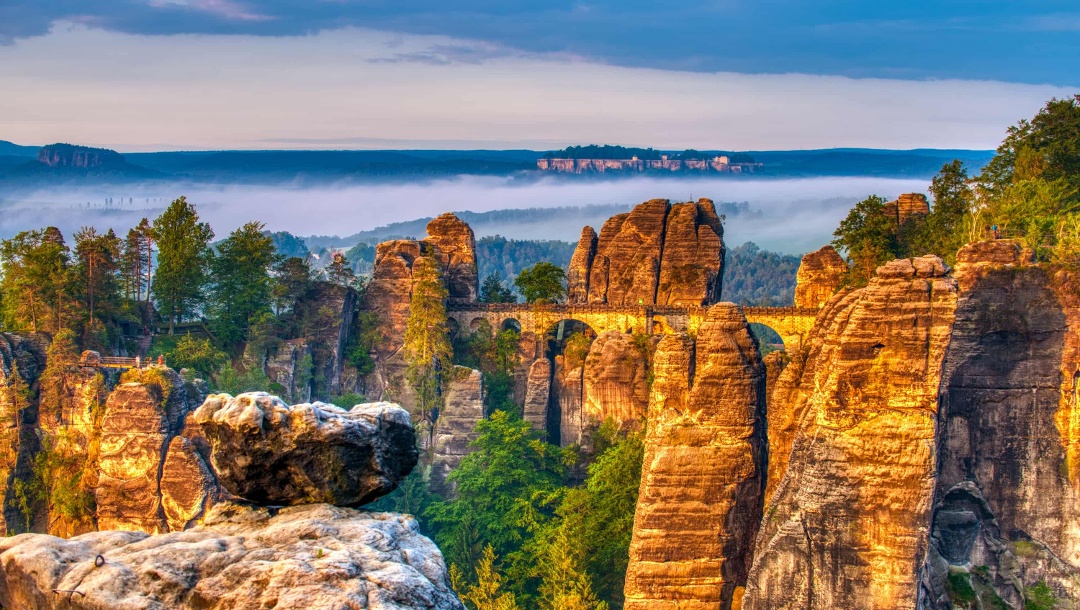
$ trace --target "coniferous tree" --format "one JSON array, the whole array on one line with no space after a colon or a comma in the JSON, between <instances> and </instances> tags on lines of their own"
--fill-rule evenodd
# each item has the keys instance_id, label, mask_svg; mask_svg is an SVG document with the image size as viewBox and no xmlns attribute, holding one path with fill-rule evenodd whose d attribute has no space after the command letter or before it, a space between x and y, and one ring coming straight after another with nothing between
<instances>
[{"instance_id":1,"label":"coniferous tree","mask_svg":"<svg viewBox=\"0 0 1080 610\"><path fill-rule=\"evenodd\" d=\"M503 578L499 573L495 565L497 558L492 547L488 545L484 550L475 570L475 582L471 584L467 583L456 565L451 566L451 579L453 587L458 591L463 602L472 610L519 610L514 593L505 591L502 583Z\"/></svg>"},{"instance_id":2,"label":"coniferous tree","mask_svg":"<svg viewBox=\"0 0 1080 610\"><path fill-rule=\"evenodd\" d=\"M208 223L200 222L195 207L186 201L184 196L171 203L164 213L153 221L152 234L158 246L158 267L153 277L152 291L160 313L169 323L169 334L173 333L174 325L197 311L203 297L209 263L212 257L208 245L214 234Z\"/></svg>"},{"instance_id":3,"label":"coniferous tree","mask_svg":"<svg viewBox=\"0 0 1080 610\"><path fill-rule=\"evenodd\" d=\"M99 234L94 227L83 227L75 235L76 276L78 280L78 295L87 306L88 325L91 329L96 326L101 313L108 315L116 314L118 303L116 276L120 251L120 241L111 229L106 234Z\"/></svg>"},{"instance_id":4,"label":"coniferous tree","mask_svg":"<svg viewBox=\"0 0 1080 610\"><path fill-rule=\"evenodd\" d=\"M46 365L41 375L39 409L41 417L63 425L63 416L70 408L74 399L75 385L79 355L74 332L69 329L63 329L55 334L46 352Z\"/></svg>"},{"instance_id":5,"label":"coniferous tree","mask_svg":"<svg viewBox=\"0 0 1080 610\"><path fill-rule=\"evenodd\" d=\"M0 241L0 266L3 270L2 290L4 324L10 330L49 331L57 332L72 322L74 304L71 292L70 253L59 230L53 227L42 230L21 232L11 239Z\"/></svg>"},{"instance_id":6,"label":"coniferous tree","mask_svg":"<svg viewBox=\"0 0 1080 610\"><path fill-rule=\"evenodd\" d=\"M264 224L251 221L235 231L217 246L217 255L211 260L211 280L206 309L214 334L223 346L236 346L245 340L252 325L264 315L271 312L272 286L271 272L278 259L272 239L263 233Z\"/></svg>"},{"instance_id":7,"label":"coniferous tree","mask_svg":"<svg viewBox=\"0 0 1080 610\"><path fill-rule=\"evenodd\" d=\"M404 351L407 363L406 379L418 397L422 420L428 421L440 400L442 389L449 380L453 371L452 360L453 355L445 306L447 291L443 284L437 263L432 257L423 256L416 259L413 266L413 289L404 340Z\"/></svg>"},{"instance_id":8,"label":"coniferous tree","mask_svg":"<svg viewBox=\"0 0 1080 610\"><path fill-rule=\"evenodd\" d=\"M516 301L512 290L506 286L500 273L497 271L485 277L482 283L480 293L480 302L489 303L512 303Z\"/></svg>"},{"instance_id":9,"label":"coniferous tree","mask_svg":"<svg viewBox=\"0 0 1080 610\"><path fill-rule=\"evenodd\" d=\"M341 252L334 252L331 257L331 261L325 270L325 274L328 281L339 286L351 288L359 288L357 277L345 254Z\"/></svg>"},{"instance_id":10,"label":"coniferous tree","mask_svg":"<svg viewBox=\"0 0 1080 610\"><path fill-rule=\"evenodd\" d=\"M898 256L897 229L895 221L885 212L886 201L878 196L872 196L856 204L834 233L833 246L846 255L851 264L847 283L859 286L867 284L877 267Z\"/></svg>"}]
</instances>

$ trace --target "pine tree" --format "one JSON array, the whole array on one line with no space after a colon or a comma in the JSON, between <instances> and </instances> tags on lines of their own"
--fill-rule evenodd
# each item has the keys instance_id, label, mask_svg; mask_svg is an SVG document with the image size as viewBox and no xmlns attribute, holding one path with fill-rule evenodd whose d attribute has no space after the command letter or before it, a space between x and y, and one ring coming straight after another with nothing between
<instances>
[{"instance_id":1,"label":"pine tree","mask_svg":"<svg viewBox=\"0 0 1080 610\"><path fill-rule=\"evenodd\" d=\"M514 594L502 590L502 577L495 568L496 556L492 547L488 545L484 550L481 558L476 568L476 582L472 584L466 584L459 568L455 565L451 565L451 574L452 584L463 600L472 610L519 610Z\"/></svg>"},{"instance_id":2,"label":"pine tree","mask_svg":"<svg viewBox=\"0 0 1080 610\"><path fill-rule=\"evenodd\" d=\"M57 331L70 324L75 304L71 298L70 253L59 230L53 227L42 230L21 232L11 239L0 241L0 265L4 272L0 288L3 294L3 324L10 330Z\"/></svg>"},{"instance_id":3,"label":"pine tree","mask_svg":"<svg viewBox=\"0 0 1080 610\"><path fill-rule=\"evenodd\" d=\"M244 341L250 329L260 316L271 312L272 284L271 271L279 258L271 238L263 233L264 224L251 221L238 229L217 245L217 256L213 258L210 266L212 279L208 293L207 312L211 326L218 340L225 346L235 346Z\"/></svg>"},{"instance_id":4,"label":"pine tree","mask_svg":"<svg viewBox=\"0 0 1080 610\"><path fill-rule=\"evenodd\" d=\"M208 245L214 234L208 223L201 222L194 206L186 201L184 196L172 202L161 216L154 220L151 233L158 244L158 267L153 277L152 291L161 315L168 320L171 335L175 324L196 312L203 296L211 254Z\"/></svg>"},{"instance_id":5,"label":"pine tree","mask_svg":"<svg viewBox=\"0 0 1080 610\"><path fill-rule=\"evenodd\" d=\"M512 290L506 286L500 273L497 271L485 277L482 283L480 293L480 302L489 303L512 303L516 300Z\"/></svg>"},{"instance_id":6,"label":"pine tree","mask_svg":"<svg viewBox=\"0 0 1080 610\"><path fill-rule=\"evenodd\" d=\"M120 254L120 241L111 229L105 234L99 234L94 227L83 227L75 235L75 251L78 282L78 294L88 306L88 321L91 328L96 326L100 313L114 314L118 306L117 298L116 274L119 267L117 260Z\"/></svg>"},{"instance_id":7,"label":"pine tree","mask_svg":"<svg viewBox=\"0 0 1080 610\"><path fill-rule=\"evenodd\" d=\"M407 363L406 378L418 397L422 420L427 421L440 400L441 392L453 371L452 360L453 353L449 338L449 330L445 305L447 291L442 282L437 263L430 257L424 256L416 259L413 266L413 288L404 341L404 351Z\"/></svg>"}]
</instances>

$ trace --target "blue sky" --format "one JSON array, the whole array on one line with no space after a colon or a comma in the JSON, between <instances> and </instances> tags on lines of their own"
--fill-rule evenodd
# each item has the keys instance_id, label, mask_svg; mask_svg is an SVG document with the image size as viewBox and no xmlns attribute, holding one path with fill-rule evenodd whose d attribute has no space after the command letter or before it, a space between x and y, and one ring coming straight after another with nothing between
<instances>
[{"instance_id":1,"label":"blue sky","mask_svg":"<svg viewBox=\"0 0 1080 610\"><path fill-rule=\"evenodd\" d=\"M1065 95L1080 85L1080 5L1075 1L1014 2L978 0L884 2L872 0L775 0L528 2L517 0L95 0L5 0L0 5L0 75L16 95L0 106L0 139L44 140L69 132L97 143L137 149L198 147L325 146L366 147L409 142L504 146L572 143L576 134L623 144L757 148L840 146L993 146L1008 124L1031 114L1051 95ZM222 109L204 99L205 110L175 108L191 125L189 136L148 123L160 88L185 85L222 103L249 103L248 117L222 117ZM298 83L333 95L358 98L353 120L338 100L326 98L270 99L265 94L272 84ZM373 104L366 97L423 95L443 107L437 112ZM42 95L63 95L86 111L81 121L59 108L28 109ZM789 139L769 128L783 115L824 123L821 130L787 127ZM624 103L632 108L597 113L595 105ZM904 105L889 96L938 96ZM670 130L655 116L667 108L673 113ZM119 120L126 113L143 127L123 128ZM537 96L553 98L547 109L532 105ZM232 75L221 82L206 71ZM338 121L332 129L318 119Z\"/></svg>"}]
</instances>

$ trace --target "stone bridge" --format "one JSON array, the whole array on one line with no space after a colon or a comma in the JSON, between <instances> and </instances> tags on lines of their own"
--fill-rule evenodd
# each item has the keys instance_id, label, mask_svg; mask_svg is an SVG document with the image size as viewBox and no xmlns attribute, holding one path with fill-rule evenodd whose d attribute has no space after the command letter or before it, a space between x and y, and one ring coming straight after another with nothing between
<instances>
[{"instance_id":1,"label":"stone bridge","mask_svg":"<svg viewBox=\"0 0 1080 610\"><path fill-rule=\"evenodd\" d=\"M520 331L540 335L550 332L561 334L564 321L571 320L583 323L598 334L611 330L652 334L658 334L682 331L695 334L707 312L708 307L630 306L615 306L596 304L527 305L523 304L469 304L448 306L448 317L457 328L475 330L484 319L495 329L515 328ZM763 325L775 331L782 339L787 349L796 349L813 325L819 310L790 307L742 307L748 323Z\"/></svg>"}]
</instances>

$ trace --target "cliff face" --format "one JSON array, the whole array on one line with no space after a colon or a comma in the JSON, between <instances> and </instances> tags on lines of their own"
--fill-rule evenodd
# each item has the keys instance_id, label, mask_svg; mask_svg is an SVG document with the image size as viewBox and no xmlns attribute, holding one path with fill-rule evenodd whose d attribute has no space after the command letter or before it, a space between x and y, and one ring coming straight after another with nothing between
<instances>
[{"instance_id":1,"label":"cliff face","mask_svg":"<svg viewBox=\"0 0 1080 610\"><path fill-rule=\"evenodd\" d=\"M642 350L646 347L635 345L633 336L616 331L609 331L599 335L592 345L584 364L584 388L583 417L585 422L601 423L610 418L617 424L634 426L644 423L649 401L649 387L647 377L647 353Z\"/></svg>"},{"instance_id":2,"label":"cliff face","mask_svg":"<svg viewBox=\"0 0 1080 610\"><path fill-rule=\"evenodd\" d=\"M469 444L477 439L476 424L484 418L483 391L483 378L480 371L469 369L463 377L453 381L445 396L445 403L439 414L434 437L434 454L431 476L431 488L437 492L447 495L453 491L446 481L448 474L459 465L463 457L470 453Z\"/></svg>"},{"instance_id":3,"label":"cliff face","mask_svg":"<svg viewBox=\"0 0 1080 610\"><path fill-rule=\"evenodd\" d=\"M24 515L19 508L15 496L15 480L31 480L33 459L39 448L39 441L36 431L38 423L38 382L46 363L45 355L49 338L39 334L26 336L4 333L0 333L0 447L0 497L3 501L2 513L4 530L9 533L27 531L27 520L33 522L35 515ZM16 390L14 373L16 369L25 387L24 393Z\"/></svg>"},{"instance_id":4,"label":"cliff face","mask_svg":"<svg viewBox=\"0 0 1080 610\"><path fill-rule=\"evenodd\" d=\"M807 254L802 258L796 277L796 287L794 299L794 307L819 309L825 305L833 295L841 284L843 276L848 271L848 265L832 246L827 245L816 251Z\"/></svg>"},{"instance_id":5,"label":"cliff face","mask_svg":"<svg viewBox=\"0 0 1080 610\"><path fill-rule=\"evenodd\" d=\"M935 468L933 448L938 391L957 299L957 286L938 257L927 257L886 263L866 288L838 295L824 309L809 340L805 363L793 362L781 375L773 394L772 413L785 413L783 427L798 424L786 471L772 474L783 477L764 513L748 581L744 609L816 608L887 609L914 608L919 567L926 548ZM782 443L772 443L777 452L782 452Z\"/></svg>"},{"instance_id":6,"label":"cliff face","mask_svg":"<svg viewBox=\"0 0 1080 610\"><path fill-rule=\"evenodd\" d=\"M1001 241L970 244L959 251L956 274L961 289L942 387L937 446L939 458L930 539L919 602L920 609L948 609L965 582L985 608L1004 601L1014 608L1025 608L1025 593L1042 580L1061 599L1080 599L1080 500L1076 450L1080 432L1077 389L1080 367L1080 309L1076 275L1033 266L1016 243Z\"/></svg>"},{"instance_id":7,"label":"cliff face","mask_svg":"<svg viewBox=\"0 0 1080 610\"><path fill-rule=\"evenodd\" d=\"M625 589L627 610L668 609L700 610L738 607L761 514L766 471L767 441L765 434L765 371L741 310L729 303L712 306L698 333L696 343L684 335L668 335L661 339L654 357L655 380L651 391L641 489L636 513Z\"/></svg>"},{"instance_id":8,"label":"cliff face","mask_svg":"<svg viewBox=\"0 0 1080 610\"><path fill-rule=\"evenodd\" d=\"M209 469L190 441L185 442L181 437L187 415L201 403L202 397L193 386L188 385L172 370L162 368L154 370L164 378L165 385L154 383L125 383L113 390L105 403L99 433L98 480L94 492L97 509L97 528L104 530L133 530L156 533L185 528L200 516L217 491L217 482L207 475Z\"/></svg>"},{"instance_id":9,"label":"cliff face","mask_svg":"<svg viewBox=\"0 0 1080 610\"><path fill-rule=\"evenodd\" d=\"M67 144L54 144L40 148L38 154L38 161L46 166L56 168L99 169L113 169L126 167L126 162L123 156L113 150L86 147Z\"/></svg>"},{"instance_id":10,"label":"cliff face","mask_svg":"<svg viewBox=\"0 0 1080 610\"><path fill-rule=\"evenodd\" d=\"M573 256L568 277L568 302L619 305L709 305L719 300L724 252L722 227L712 202L706 199L672 206L669 201L657 199L640 204L629 213L614 216L605 223L597 239L591 228L586 228Z\"/></svg>"},{"instance_id":11,"label":"cliff face","mask_svg":"<svg viewBox=\"0 0 1080 610\"><path fill-rule=\"evenodd\" d=\"M360 308L375 315L379 334L375 344L377 359L376 370L367 384L370 396L377 398L391 395L410 411L414 400L404 380L405 364L400 354L407 324L412 290L412 265L419 256L432 256L439 264L448 293L448 302L452 304L474 303L477 299L478 285L474 235L470 226L448 212L431 221L427 227L428 235L424 240L400 240L380 243L377 248L374 270Z\"/></svg>"}]
</instances>

